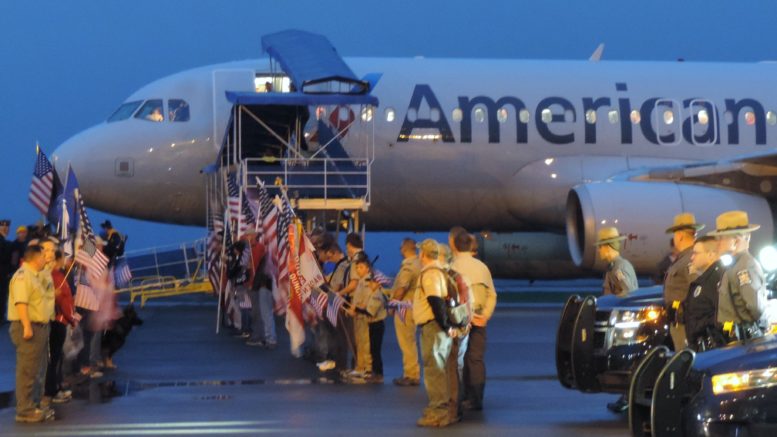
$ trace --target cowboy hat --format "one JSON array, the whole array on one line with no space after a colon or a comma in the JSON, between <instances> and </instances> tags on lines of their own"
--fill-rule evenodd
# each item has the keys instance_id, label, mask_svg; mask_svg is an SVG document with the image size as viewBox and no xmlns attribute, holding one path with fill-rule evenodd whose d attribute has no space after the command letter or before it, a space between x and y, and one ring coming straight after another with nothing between
<instances>
[{"instance_id":1,"label":"cowboy hat","mask_svg":"<svg viewBox=\"0 0 777 437\"><path fill-rule=\"evenodd\" d=\"M760 225L754 224L750 224L747 212L735 210L733 211L728 211L721 214L716 218L716 230L708 233L711 236L719 236L739 234L752 232L760 228Z\"/></svg>"},{"instance_id":2,"label":"cowboy hat","mask_svg":"<svg viewBox=\"0 0 777 437\"><path fill-rule=\"evenodd\" d=\"M704 229L705 225L696 223L695 215L691 213L682 213L674 216L674 222L672 226L666 229L665 233L672 233L679 230L690 229L697 231Z\"/></svg>"}]
</instances>

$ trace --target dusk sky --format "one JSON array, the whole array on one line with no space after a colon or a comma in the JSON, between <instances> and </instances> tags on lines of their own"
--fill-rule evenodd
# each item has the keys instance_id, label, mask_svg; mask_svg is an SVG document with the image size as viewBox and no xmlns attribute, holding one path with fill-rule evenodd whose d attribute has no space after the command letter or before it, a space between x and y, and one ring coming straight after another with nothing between
<instances>
[{"instance_id":1,"label":"dusk sky","mask_svg":"<svg viewBox=\"0 0 777 437\"><path fill-rule=\"evenodd\" d=\"M326 35L344 56L437 57L587 59L599 43L605 42L604 60L667 60L752 62L777 58L777 1L749 1L653 0L541 1L507 0L476 2L472 1L296 1L115 1L0 1L0 147L5 165L0 173L0 216L13 220L13 226L35 222L40 216L27 200L36 140L49 155L67 137L102 121L130 94L151 80L201 65L259 57L261 35L294 27ZM130 235L131 249L190 240L204 235L204 229L163 225L111 217L116 227ZM107 215L92 211L92 222L101 222Z\"/></svg>"}]
</instances>

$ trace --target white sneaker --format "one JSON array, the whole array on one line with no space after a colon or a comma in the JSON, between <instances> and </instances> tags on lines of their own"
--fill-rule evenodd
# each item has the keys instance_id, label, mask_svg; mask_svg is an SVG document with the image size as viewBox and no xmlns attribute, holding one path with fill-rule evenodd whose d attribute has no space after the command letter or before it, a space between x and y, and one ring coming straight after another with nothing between
<instances>
[{"instance_id":1,"label":"white sneaker","mask_svg":"<svg viewBox=\"0 0 777 437\"><path fill-rule=\"evenodd\" d=\"M332 360L326 360L316 364L318 368L321 372L329 371L330 370L335 369L336 365L336 363Z\"/></svg>"}]
</instances>

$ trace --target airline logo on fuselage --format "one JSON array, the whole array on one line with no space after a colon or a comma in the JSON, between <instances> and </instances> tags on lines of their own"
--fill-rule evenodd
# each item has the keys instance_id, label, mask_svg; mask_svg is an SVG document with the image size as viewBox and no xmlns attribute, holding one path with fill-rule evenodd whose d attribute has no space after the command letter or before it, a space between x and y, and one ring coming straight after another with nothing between
<instances>
[{"instance_id":1,"label":"airline logo on fuselage","mask_svg":"<svg viewBox=\"0 0 777 437\"><path fill-rule=\"evenodd\" d=\"M647 99L636 107L629 97L582 97L582 114L578 114L578 107L564 97L552 96L541 99L533 111L518 97L506 96L495 99L485 96L459 96L457 112L460 119L459 142L472 143L473 112L478 108L482 108L480 115L488 126L488 143L499 143L501 139L500 125L514 123L516 127L515 143L524 144L529 140L528 124L533 122L541 139L554 144L568 144L576 141L573 125L580 120L584 125L584 144L595 144L597 140L597 127L596 114L601 108L609 111L611 124L618 124L621 144L632 144L635 131L640 131L645 140L654 144L673 145L683 141L689 144L700 145L721 144L721 114L714 102L700 98L687 98L683 101L656 97ZM439 101L429 85L419 83L414 89L396 142L407 142L413 139L436 139L445 142L455 142L453 130ZM740 143L740 131L741 113L745 112L744 127L753 129L755 145L766 145L767 115L762 104L753 98L726 98L724 102L726 144L735 145ZM424 102L435 116L422 118L419 110ZM615 83L615 90L620 93L628 91L627 83ZM424 133L413 133L417 130Z\"/></svg>"}]
</instances>

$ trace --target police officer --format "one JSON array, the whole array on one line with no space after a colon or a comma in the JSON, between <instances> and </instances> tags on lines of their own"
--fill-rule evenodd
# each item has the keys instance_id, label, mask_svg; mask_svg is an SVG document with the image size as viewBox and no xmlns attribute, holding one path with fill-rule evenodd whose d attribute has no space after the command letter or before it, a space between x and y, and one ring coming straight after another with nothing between
<instances>
[{"instance_id":1,"label":"police officer","mask_svg":"<svg viewBox=\"0 0 777 437\"><path fill-rule=\"evenodd\" d=\"M767 291L762 268L749 252L751 233L761 227L758 225L750 224L746 211L727 211L716 218L716 230L708 234L717 237L719 253L732 255L733 263L726 271L720 283L717 317L717 322L722 328L725 338L729 341L742 340L763 335L758 325L767 304Z\"/></svg>"},{"instance_id":2,"label":"police officer","mask_svg":"<svg viewBox=\"0 0 777 437\"><path fill-rule=\"evenodd\" d=\"M44 269L47 261L40 245L31 245L25 251L22 265L13 276L10 286L9 303L10 336L16 351L16 422L39 422L53 417L53 411L41 409L39 403L42 395L43 383L40 373L41 366L47 356L47 350L49 342L49 322L54 317L55 295L54 288L50 278L50 273Z\"/></svg>"},{"instance_id":3,"label":"police officer","mask_svg":"<svg viewBox=\"0 0 777 437\"><path fill-rule=\"evenodd\" d=\"M691 272L691 255L696 234L704 225L697 224L694 215L690 213L682 213L675 216L673 225L667 229L665 233L671 233L673 237L673 245L678 254L668 269L664 281L664 287L663 292L665 305L672 321L670 325L670 334L673 341L675 351L680 351L686 347L686 337L685 328L678 317L681 303L686 299L691 281L696 278L697 274Z\"/></svg>"},{"instance_id":4,"label":"police officer","mask_svg":"<svg viewBox=\"0 0 777 437\"><path fill-rule=\"evenodd\" d=\"M693 272L699 276L692 281L689 287L688 294L682 305L684 326L689 347L698 352L710 349L717 346L716 324L719 284L724 272L724 268L719 260L718 251L718 244L714 236L703 236L696 240L691 253L691 265Z\"/></svg>"},{"instance_id":5,"label":"police officer","mask_svg":"<svg viewBox=\"0 0 777 437\"><path fill-rule=\"evenodd\" d=\"M604 276L603 291L603 295L613 294L619 297L626 297L632 291L638 288L636 276L634 269L630 262L620 256L621 242L626 239L626 236L620 235L616 227L607 227L601 229L598 234L598 238L596 243L598 254L601 259L609 264Z\"/></svg>"}]
</instances>

